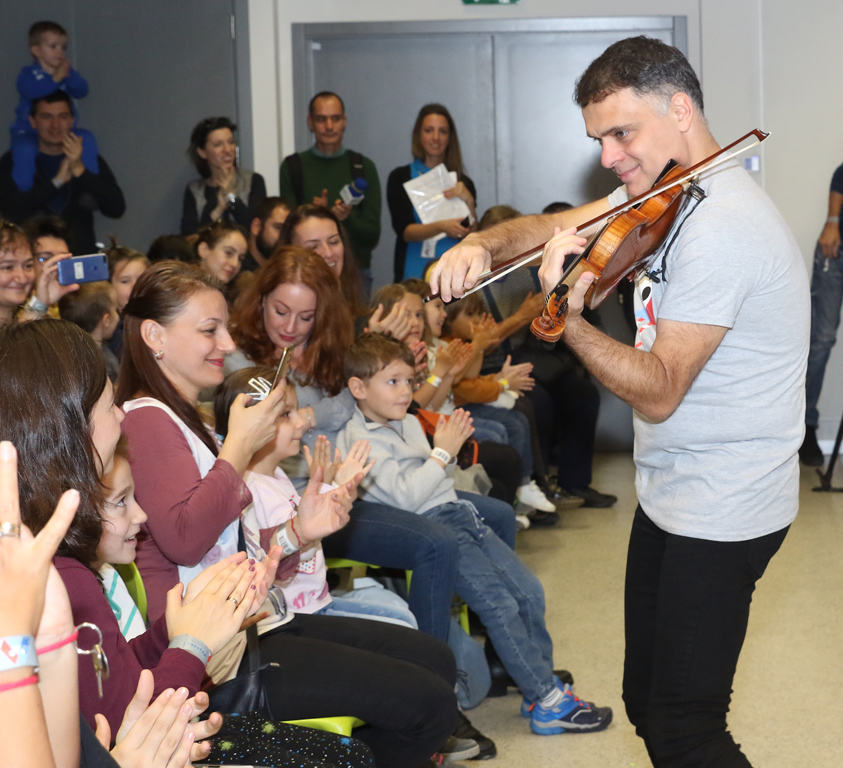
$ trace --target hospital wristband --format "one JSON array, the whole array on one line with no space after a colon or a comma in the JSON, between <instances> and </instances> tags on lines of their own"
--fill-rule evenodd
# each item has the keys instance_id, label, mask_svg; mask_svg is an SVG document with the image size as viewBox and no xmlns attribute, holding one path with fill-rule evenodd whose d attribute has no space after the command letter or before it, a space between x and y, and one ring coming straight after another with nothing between
<instances>
[{"instance_id":1,"label":"hospital wristband","mask_svg":"<svg viewBox=\"0 0 843 768\"><path fill-rule=\"evenodd\" d=\"M199 639L187 634L179 634L170 641L168 648L173 649L182 649L195 656L206 666L211 656L211 652L208 646Z\"/></svg>"},{"instance_id":2,"label":"hospital wristband","mask_svg":"<svg viewBox=\"0 0 843 768\"><path fill-rule=\"evenodd\" d=\"M291 541L287 532L286 525L278 528L276 532L276 539L278 544L282 549L285 555L291 555L300 550L300 546L298 546Z\"/></svg>"},{"instance_id":3,"label":"hospital wristband","mask_svg":"<svg viewBox=\"0 0 843 768\"><path fill-rule=\"evenodd\" d=\"M34 293L25 303L25 307L35 313L42 316L46 314L49 308L49 307L39 300Z\"/></svg>"},{"instance_id":4,"label":"hospital wristband","mask_svg":"<svg viewBox=\"0 0 843 768\"><path fill-rule=\"evenodd\" d=\"M452 460L454 458L448 452L438 446L432 449L430 456L435 459L441 460L446 467Z\"/></svg>"},{"instance_id":5,"label":"hospital wristband","mask_svg":"<svg viewBox=\"0 0 843 768\"><path fill-rule=\"evenodd\" d=\"M19 635L0 638L0 672L24 667L32 667L37 671L39 665L33 636Z\"/></svg>"}]
</instances>

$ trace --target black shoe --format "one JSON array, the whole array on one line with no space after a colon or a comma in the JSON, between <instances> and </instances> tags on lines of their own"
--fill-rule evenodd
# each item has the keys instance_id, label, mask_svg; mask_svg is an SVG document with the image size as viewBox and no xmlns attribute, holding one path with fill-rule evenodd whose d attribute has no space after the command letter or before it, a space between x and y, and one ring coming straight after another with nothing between
<instances>
[{"instance_id":1,"label":"black shoe","mask_svg":"<svg viewBox=\"0 0 843 768\"><path fill-rule=\"evenodd\" d=\"M463 737L458 737L455 734L449 737L445 745L439 750L438 754L442 756L443 762L447 763L474 758L480 754L480 748L477 742L473 738Z\"/></svg>"},{"instance_id":2,"label":"black shoe","mask_svg":"<svg viewBox=\"0 0 843 768\"><path fill-rule=\"evenodd\" d=\"M584 499L583 507L588 508L607 508L613 506L617 501L617 497L610 494L604 494L591 487L582 489L576 488L568 489L570 493Z\"/></svg>"},{"instance_id":3,"label":"black shoe","mask_svg":"<svg viewBox=\"0 0 843 768\"><path fill-rule=\"evenodd\" d=\"M555 475L548 475L539 478L538 483L547 498L553 502L556 506L558 511L566 511L578 508L584 504L584 500L578 496L560 487L558 483L558 477Z\"/></svg>"},{"instance_id":4,"label":"black shoe","mask_svg":"<svg viewBox=\"0 0 843 768\"><path fill-rule=\"evenodd\" d=\"M557 512L546 512L539 510L534 510L527 514L531 527L549 527L557 524L560 518Z\"/></svg>"},{"instance_id":5,"label":"black shoe","mask_svg":"<svg viewBox=\"0 0 843 768\"><path fill-rule=\"evenodd\" d=\"M496 757L497 752L495 743L475 728L464 713L460 711L458 715L458 719L456 728L452 734L459 739L469 739L475 741L479 747L479 753L470 759L475 760L484 760Z\"/></svg>"},{"instance_id":6,"label":"black shoe","mask_svg":"<svg viewBox=\"0 0 843 768\"><path fill-rule=\"evenodd\" d=\"M799 455L801 462L807 466L818 467L824 465L824 456L818 444L816 436L816 427L806 425L805 436L802 444L799 450Z\"/></svg>"}]
</instances>

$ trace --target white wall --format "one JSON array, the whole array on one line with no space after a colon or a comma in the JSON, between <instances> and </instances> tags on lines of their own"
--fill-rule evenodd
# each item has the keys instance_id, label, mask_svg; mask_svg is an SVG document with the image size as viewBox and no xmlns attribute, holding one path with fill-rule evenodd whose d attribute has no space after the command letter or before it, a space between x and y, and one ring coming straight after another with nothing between
<instances>
[{"instance_id":1,"label":"white wall","mask_svg":"<svg viewBox=\"0 0 843 768\"><path fill-rule=\"evenodd\" d=\"M809 266L814 244L825 217L830 174L843 160L843 100L840 96L840 35L843 28L843 6L823 0L638 0L523 0L516 6L464 6L456 0L249 0L254 116L256 169L263 173L271 189L276 188L279 159L294 149L291 27L293 23L433 20L512 19L587 16L683 15L688 17L689 57L700 76L706 100L706 113L715 136L725 144L756 126L772 133L762 149L762 184L786 216ZM836 349L830 362L821 403L821 438L833 438L843 407L843 392L838 384L843 376L843 355ZM783 307L780 317L770 319L787 334L787 307Z\"/></svg>"}]
</instances>

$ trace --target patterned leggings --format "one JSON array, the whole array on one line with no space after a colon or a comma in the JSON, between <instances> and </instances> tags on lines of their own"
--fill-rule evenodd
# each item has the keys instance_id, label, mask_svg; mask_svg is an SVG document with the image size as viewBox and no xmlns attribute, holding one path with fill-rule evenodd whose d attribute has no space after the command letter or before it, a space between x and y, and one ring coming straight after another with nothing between
<instances>
[{"instance_id":1,"label":"patterned leggings","mask_svg":"<svg viewBox=\"0 0 843 768\"><path fill-rule=\"evenodd\" d=\"M268 768L374 768L372 753L367 745L355 739L327 732L271 721L255 713L226 715L221 730L213 739L213 745L206 762L224 765L257 765Z\"/></svg>"}]
</instances>

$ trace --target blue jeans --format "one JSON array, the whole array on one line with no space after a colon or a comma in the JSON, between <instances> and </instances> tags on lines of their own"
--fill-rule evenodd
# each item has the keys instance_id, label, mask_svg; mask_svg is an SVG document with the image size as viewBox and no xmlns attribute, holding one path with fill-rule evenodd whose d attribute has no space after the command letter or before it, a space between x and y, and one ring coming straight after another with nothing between
<instances>
[{"instance_id":1,"label":"blue jeans","mask_svg":"<svg viewBox=\"0 0 843 768\"><path fill-rule=\"evenodd\" d=\"M482 521L505 543L514 551L515 547L517 529L514 508L505 502L495 498L475 493L463 491L456 491L459 499L471 502L479 514Z\"/></svg>"},{"instance_id":2,"label":"blue jeans","mask_svg":"<svg viewBox=\"0 0 843 768\"><path fill-rule=\"evenodd\" d=\"M417 629L417 621L409 609L400 607L393 603L351 599L344 597L332 597L332 602L315 613L320 615L339 616L354 618L370 619L403 626L413 629Z\"/></svg>"},{"instance_id":3,"label":"blue jeans","mask_svg":"<svg viewBox=\"0 0 843 768\"><path fill-rule=\"evenodd\" d=\"M542 584L521 562L512 550L482 521L472 505L463 501L443 504L425 512L424 516L445 525L455 533L459 544L459 569L457 577L457 593L480 618L487 630L488 636L508 672L528 700L535 701L547 696L554 689L552 642L545 623L545 600Z\"/></svg>"},{"instance_id":4,"label":"blue jeans","mask_svg":"<svg viewBox=\"0 0 843 768\"><path fill-rule=\"evenodd\" d=\"M817 428L819 420L818 403L821 391L826 367L831 350L835 343L841 314L841 303L843 299L843 245L839 248L837 258L826 260L818 243L815 251L811 287L811 330L806 382L806 425Z\"/></svg>"},{"instance_id":5,"label":"blue jeans","mask_svg":"<svg viewBox=\"0 0 843 768\"><path fill-rule=\"evenodd\" d=\"M359 500L353 503L349 524L322 541L325 557L342 557L385 567L412 570L413 576L408 602L421 630L445 642L449 631L450 608L454 592L459 559L457 538L449 528L423 516L373 502Z\"/></svg>"},{"instance_id":6,"label":"blue jeans","mask_svg":"<svg viewBox=\"0 0 843 768\"><path fill-rule=\"evenodd\" d=\"M472 415L483 419L503 425L506 433L506 443L514 448L521 457L522 461L522 471L524 478L528 478L533 470L533 461L529 423L523 414L511 409L500 408L486 404L469 403L464 406Z\"/></svg>"}]
</instances>

